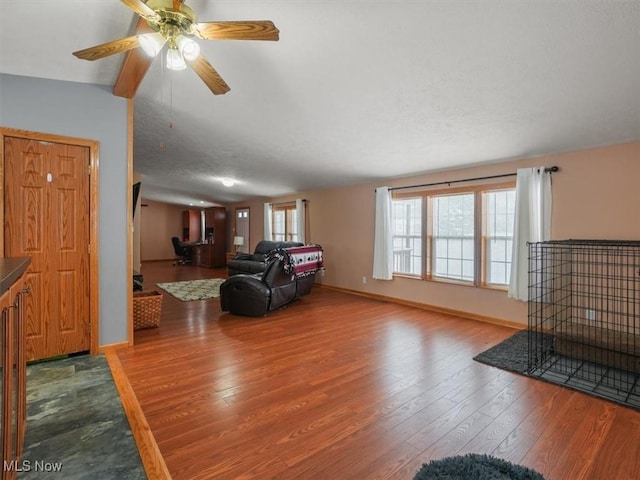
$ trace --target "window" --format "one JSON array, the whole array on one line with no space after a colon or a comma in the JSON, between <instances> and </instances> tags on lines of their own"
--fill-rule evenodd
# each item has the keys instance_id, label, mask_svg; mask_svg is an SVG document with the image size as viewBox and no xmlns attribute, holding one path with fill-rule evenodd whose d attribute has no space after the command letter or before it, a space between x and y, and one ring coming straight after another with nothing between
<instances>
[{"instance_id":1,"label":"window","mask_svg":"<svg viewBox=\"0 0 640 480\"><path fill-rule=\"evenodd\" d=\"M406 195L398 195L392 202L393 247L394 273L428 279L458 282L473 285L501 286L509 283L515 200L515 191L511 184L486 187L473 187L452 192L422 192Z\"/></svg>"},{"instance_id":2,"label":"window","mask_svg":"<svg viewBox=\"0 0 640 480\"><path fill-rule=\"evenodd\" d=\"M393 221L393 251L394 271L401 273L412 275L421 275L422 251L422 197L398 200L393 202L393 211L392 215Z\"/></svg>"},{"instance_id":3,"label":"window","mask_svg":"<svg viewBox=\"0 0 640 480\"><path fill-rule=\"evenodd\" d=\"M485 192L486 212L487 217L485 246L487 258L486 265L486 283L504 285L509 284L510 274L512 245L515 213L515 190L507 190L491 191Z\"/></svg>"},{"instance_id":4,"label":"window","mask_svg":"<svg viewBox=\"0 0 640 480\"><path fill-rule=\"evenodd\" d=\"M474 242L475 231L474 226L474 193L440 196L432 197L433 207L433 220L431 226L433 233L432 253L433 261L433 276L473 282L474 278L474 265L475 261Z\"/></svg>"},{"instance_id":5,"label":"window","mask_svg":"<svg viewBox=\"0 0 640 480\"><path fill-rule=\"evenodd\" d=\"M290 205L273 206L272 214L272 223L273 241L298 241L298 228L295 204Z\"/></svg>"}]
</instances>

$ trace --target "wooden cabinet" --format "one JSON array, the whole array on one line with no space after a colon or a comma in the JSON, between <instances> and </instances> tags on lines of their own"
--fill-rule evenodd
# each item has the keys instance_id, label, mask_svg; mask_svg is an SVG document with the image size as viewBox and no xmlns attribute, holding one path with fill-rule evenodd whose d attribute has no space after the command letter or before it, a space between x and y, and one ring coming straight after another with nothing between
<instances>
[{"instance_id":1,"label":"wooden cabinet","mask_svg":"<svg viewBox=\"0 0 640 480\"><path fill-rule=\"evenodd\" d=\"M182 241L193 243L201 240L201 236L200 232L201 228L201 214L199 210L187 210L183 211L182 222L183 228L182 237Z\"/></svg>"},{"instance_id":2,"label":"wooden cabinet","mask_svg":"<svg viewBox=\"0 0 640 480\"><path fill-rule=\"evenodd\" d=\"M24 295L28 292L24 291L24 272L30 263L29 259L0 259L0 298L1 320L0 336L1 386L1 422L0 430L2 450L2 480L16 478L20 460L23 450L26 425L26 330L24 314Z\"/></svg>"},{"instance_id":3,"label":"wooden cabinet","mask_svg":"<svg viewBox=\"0 0 640 480\"><path fill-rule=\"evenodd\" d=\"M209 266L212 268L222 268L226 266L226 218L227 216L225 207L212 207L205 209L205 240L209 246L208 259Z\"/></svg>"},{"instance_id":4,"label":"wooden cabinet","mask_svg":"<svg viewBox=\"0 0 640 480\"><path fill-rule=\"evenodd\" d=\"M205 267L210 268L215 268L215 265L213 263L213 256L214 244L203 243L205 244L199 244L194 246L194 261L196 265Z\"/></svg>"}]
</instances>

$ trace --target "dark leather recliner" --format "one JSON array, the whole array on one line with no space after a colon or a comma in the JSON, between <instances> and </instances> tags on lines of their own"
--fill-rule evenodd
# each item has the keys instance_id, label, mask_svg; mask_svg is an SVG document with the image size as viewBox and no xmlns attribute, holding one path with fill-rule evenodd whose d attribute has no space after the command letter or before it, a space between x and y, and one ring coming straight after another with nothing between
<instances>
[{"instance_id":1,"label":"dark leather recliner","mask_svg":"<svg viewBox=\"0 0 640 480\"><path fill-rule=\"evenodd\" d=\"M242 274L230 277L220 286L220 294L222 311L228 311L233 314L247 316L262 316L310 293L315 279L315 272L322 268L322 254L320 246L304 248L317 248L316 260L312 267L305 272L303 276L296 275L295 268L295 259L291 257L286 249L277 249L269 256L271 259L263 272L251 275Z\"/></svg>"},{"instance_id":2,"label":"dark leather recliner","mask_svg":"<svg viewBox=\"0 0 640 480\"><path fill-rule=\"evenodd\" d=\"M260 273L264 271L266 267L266 257L269 252L279 248L287 248L297 246L302 246L303 244L299 242L281 242L263 240L257 244L253 254L243 253L237 253L232 259L227 262L228 275L232 276L240 274L251 274Z\"/></svg>"}]
</instances>

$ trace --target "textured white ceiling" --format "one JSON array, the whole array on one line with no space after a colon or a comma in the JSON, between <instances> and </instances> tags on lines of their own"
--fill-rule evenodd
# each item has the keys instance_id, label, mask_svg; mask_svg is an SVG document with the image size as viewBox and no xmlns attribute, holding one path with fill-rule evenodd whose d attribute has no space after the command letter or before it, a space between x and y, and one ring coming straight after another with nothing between
<instances>
[{"instance_id":1,"label":"textured white ceiling","mask_svg":"<svg viewBox=\"0 0 640 480\"><path fill-rule=\"evenodd\" d=\"M193 71L172 72L163 70L161 58L156 59L135 96L134 168L142 174L144 198L172 202L224 202L369 181L468 165L640 140L640 1L542 0L409 1L249 0L217 1L188 0L201 21L271 19L280 30L280 42L200 41L202 51L232 89L224 96L213 96ZM124 54L93 62L77 60L70 52L131 34L135 15L117 0L83 1L59 0L2 0L0 14L0 72L113 86ZM239 183L230 189L219 184L220 177L233 177Z\"/></svg>"}]
</instances>

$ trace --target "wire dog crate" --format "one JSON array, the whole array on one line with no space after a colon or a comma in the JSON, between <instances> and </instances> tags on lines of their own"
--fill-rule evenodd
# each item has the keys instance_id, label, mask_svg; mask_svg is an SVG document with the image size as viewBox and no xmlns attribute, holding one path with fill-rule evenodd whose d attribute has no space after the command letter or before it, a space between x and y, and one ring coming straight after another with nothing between
<instances>
[{"instance_id":1,"label":"wire dog crate","mask_svg":"<svg viewBox=\"0 0 640 480\"><path fill-rule=\"evenodd\" d=\"M528 362L528 374L609 399L636 408L640 408L640 241L565 240L529 243Z\"/></svg>"}]
</instances>

